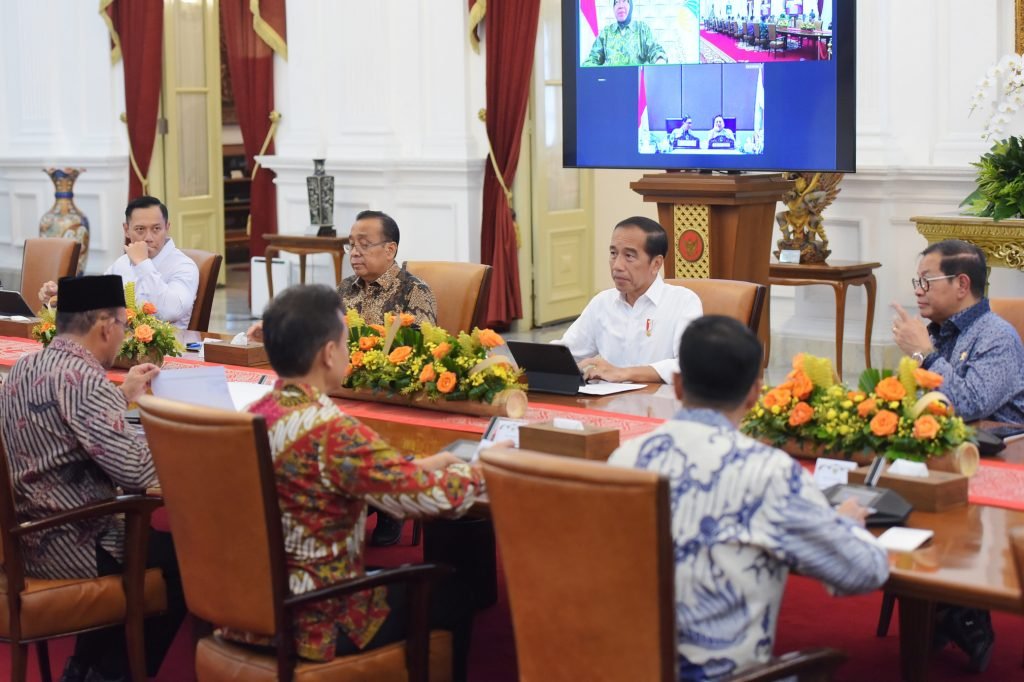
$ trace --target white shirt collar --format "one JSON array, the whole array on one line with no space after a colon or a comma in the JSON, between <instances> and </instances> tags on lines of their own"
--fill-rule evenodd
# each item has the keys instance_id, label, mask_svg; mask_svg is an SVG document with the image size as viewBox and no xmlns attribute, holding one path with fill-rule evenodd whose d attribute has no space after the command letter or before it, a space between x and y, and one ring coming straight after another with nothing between
<instances>
[{"instance_id":1,"label":"white shirt collar","mask_svg":"<svg viewBox=\"0 0 1024 682\"><path fill-rule=\"evenodd\" d=\"M637 300L638 303L643 297L647 297L656 307L659 303L664 293L665 289L668 285L665 284L660 274L659 274L644 293ZM624 294L619 291L619 299L627 305L629 305Z\"/></svg>"}]
</instances>

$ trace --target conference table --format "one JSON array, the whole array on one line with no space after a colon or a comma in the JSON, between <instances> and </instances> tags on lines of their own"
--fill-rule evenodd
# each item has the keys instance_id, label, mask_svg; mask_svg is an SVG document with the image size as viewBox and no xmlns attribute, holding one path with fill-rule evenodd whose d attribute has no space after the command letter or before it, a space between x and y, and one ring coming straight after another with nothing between
<instances>
[{"instance_id":1,"label":"conference table","mask_svg":"<svg viewBox=\"0 0 1024 682\"><path fill-rule=\"evenodd\" d=\"M1024 512L993 506L971 504L940 513L912 512L906 526L934 530L934 537L926 546L913 552L890 554L891 575L884 589L898 597L901 665L904 680L915 682L927 680L935 606L937 602L1024 614L1024 599L1010 544L1009 529L1024 526ZM678 408L671 386L653 384L632 392L602 397L586 396L531 395L531 413L562 409L584 415L630 424L642 431L656 428L658 421L670 418ZM420 454L436 452L455 439L479 439L483 429L455 420L448 426L445 413L416 409L418 416L413 422L394 420L385 415L358 417L403 453ZM1005 464L1024 463L1024 440L1017 440L997 457ZM0 357L0 375L9 371L10 357ZM350 400L338 400L341 407L358 407ZM254 371L247 368L228 368L241 374ZM24 339L0 339L0 345L9 340L24 344ZM1020 646L1024 643L1006 643L1010 646Z\"/></svg>"},{"instance_id":2,"label":"conference table","mask_svg":"<svg viewBox=\"0 0 1024 682\"><path fill-rule=\"evenodd\" d=\"M776 27L776 33L785 36L800 38L801 47L805 38L813 39L815 46L814 52L816 60L820 58L818 43L824 40L826 43L831 40L832 34L832 30L826 30L804 29L792 27Z\"/></svg>"}]
</instances>

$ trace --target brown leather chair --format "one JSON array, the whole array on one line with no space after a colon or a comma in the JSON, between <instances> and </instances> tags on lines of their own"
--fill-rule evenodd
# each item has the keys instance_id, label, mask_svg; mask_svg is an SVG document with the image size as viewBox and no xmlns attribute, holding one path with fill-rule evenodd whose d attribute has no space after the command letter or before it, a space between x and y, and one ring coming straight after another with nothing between
<instances>
[{"instance_id":1,"label":"brown leather chair","mask_svg":"<svg viewBox=\"0 0 1024 682\"><path fill-rule=\"evenodd\" d=\"M212 635L199 641L196 654L196 676L202 681L373 680L443 681L451 678L451 638L448 632L429 632L426 626L429 582L447 569L430 565L404 566L349 580L299 595L290 594L272 457L264 418L247 413L221 411L145 396L139 400L141 416L159 476L175 544L188 608L194 615L216 625L276 638L276 654L265 654ZM292 610L307 604L402 580L409 583L412 618L408 640L324 663L297 662L292 634Z\"/></svg>"},{"instance_id":2,"label":"brown leather chair","mask_svg":"<svg viewBox=\"0 0 1024 682\"><path fill-rule=\"evenodd\" d=\"M665 279L666 284L683 286L694 292L701 300L704 314L724 315L738 320L757 333L764 304L767 288L763 285L743 281L716 279Z\"/></svg>"},{"instance_id":3,"label":"brown leather chair","mask_svg":"<svg viewBox=\"0 0 1024 682\"><path fill-rule=\"evenodd\" d=\"M677 680L673 554L668 481L656 473L608 466L602 463L517 450L494 449L481 454L509 594L520 680L553 682L583 680ZM743 672L742 680L768 680L798 674L809 665L835 668L845 657L839 651L819 650L782 661L776 660ZM572 523L572 540L537 530L563 521ZM756 672L771 677L749 677Z\"/></svg>"},{"instance_id":4,"label":"brown leather chair","mask_svg":"<svg viewBox=\"0 0 1024 682\"><path fill-rule=\"evenodd\" d=\"M81 248L81 243L71 239L47 238L33 238L25 240L23 255L21 293L27 304L35 310L39 304L39 292L46 281L57 281L62 277L76 275Z\"/></svg>"},{"instance_id":5,"label":"brown leather chair","mask_svg":"<svg viewBox=\"0 0 1024 682\"><path fill-rule=\"evenodd\" d=\"M424 281L431 289L437 301L437 325L454 334L463 331L470 331L474 326L482 323L480 318L488 296L492 266L473 263L438 261L406 261L403 267L409 272Z\"/></svg>"},{"instance_id":6,"label":"brown leather chair","mask_svg":"<svg viewBox=\"0 0 1024 682\"><path fill-rule=\"evenodd\" d=\"M991 310L1014 326L1022 340L1024 340L1024 298L994 298L989 299Z\"/></svg>"},{"instance_id":7,"label":"brown leather chair","mask_svg":"<svg viewBox=\"0 0 1024 682\"><path fill-rule=\"evenodd\" d=\"M142 626L144 614L157 613L167 608L163 578L159 569L145 569L146 546L151 512L162 504L159 498L136 495L121 496L37 520L19 523L14 506L14 496L3 440L0 434L0 562L0 641L9 642L11 661L10 681L25 682L27 667L27 645L35 642L42 680L51 682L47 640L104 628L124 623L132 678L137 682L147 680ZM31 533L77 521L123 513L126 521L125 573L89 579L51 580L27 577L20 545L21 538Z\"/></svg>"},{"instance_id":8,"label":"brown leather chair","mask_svg":"<svg viewBox=\"0 0 1024 682\"><path fill-rule=\"evenodd\" d=\"M208 331L209 321L220 268L223 257L219 254L193 249L182 249L182 252L195 262L199 270L199 280L196 298L191 315L188 330L204 332Z\"/></svg>"}]
</instances>

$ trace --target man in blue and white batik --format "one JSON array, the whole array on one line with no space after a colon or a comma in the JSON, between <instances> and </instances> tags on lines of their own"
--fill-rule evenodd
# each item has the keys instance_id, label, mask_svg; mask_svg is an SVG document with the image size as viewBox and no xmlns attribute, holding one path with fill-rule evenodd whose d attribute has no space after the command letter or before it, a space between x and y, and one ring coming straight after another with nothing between
<instances>
[{"instance_id":1,"label":"man in blue and white batik","mask_svg":"<svg viewBox=\"0 0 1024 682\"><path fill-rule=\"evenodd\" d=\"M888 577L887 554L862 525L868 511L851 500L834 511L801 465L781 451L744 436L736 427L759 397L762 350L757 337L738 321L720 316L705 316L691 322L682 336L679 354L680 374L675 376L675 389L684 406L677 416L648 435L627 442L610 457L609 464L655 471L669 478L675 563L676 616L680 680L714 680L770 658L781 599L789 569L822 580L837 593L850 594L876 590Z\"/></svg>"}]
</instances>

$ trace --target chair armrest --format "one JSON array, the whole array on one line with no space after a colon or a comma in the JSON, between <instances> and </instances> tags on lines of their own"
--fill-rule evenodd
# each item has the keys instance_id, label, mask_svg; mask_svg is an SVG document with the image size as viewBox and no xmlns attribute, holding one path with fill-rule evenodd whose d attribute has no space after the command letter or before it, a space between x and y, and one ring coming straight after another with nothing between
<instances>
[{"instance_id":1,"label":"chair armrest","mask_svg":"<svg viewBox=\"0 0 1024 682\"><path fill-rule=\"evenodd\" d=\"M801 680L832 680L832 673L848 658L844 652L829 648L818 648L786 653L767 662L744 670L728 678L728 682L766 682L794 676Z\"/></svg>"},{"instance_id":2,"label":"chair armrest","mask_svg":"<svg viewBox=\"0 0 1024 682\"><path fill-rule=\"evenodd\" d=\"M385 569L305 593L287 597L284 601L285 607L290 609L302 605L364 590L383 585L401 582L420 583L427 581L434 581L452 572L453 569L445 565L431 564L407 564L397 568Z\"/></svg>"},{"instance_id":3,"label":"chair armrest","mask_svg":"<svg viewBox=\"0 0 1024 682\"><path fill-rule=\"evenodd\" d=\"M22 536L27 534L78 521L120 513L149 515L156 509L163 505L162 498L140 495L123 495L36 520L24 522L9 530L13 536Z\"/></svg>"}]
</instances>

